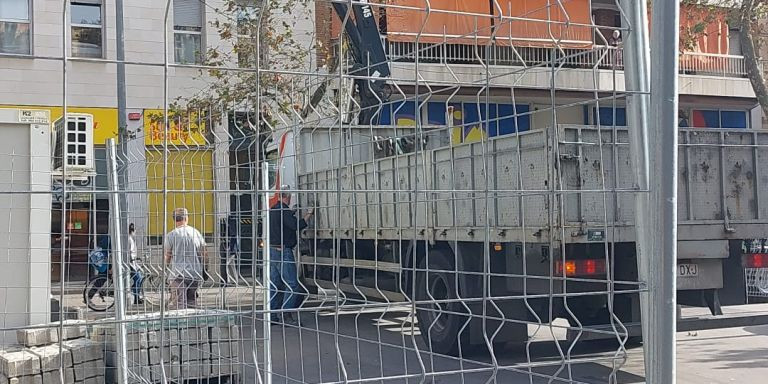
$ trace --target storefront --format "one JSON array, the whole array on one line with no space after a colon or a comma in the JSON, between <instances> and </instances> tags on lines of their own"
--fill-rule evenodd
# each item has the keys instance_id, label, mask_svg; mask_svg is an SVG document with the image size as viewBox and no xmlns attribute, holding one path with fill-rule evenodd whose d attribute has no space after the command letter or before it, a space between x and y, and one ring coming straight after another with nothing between
<instances>
[{"instance_id":1,"label":"storefront","mask_svg":"<svg viewBox=\"0 0 768 384\"><path fill-rule=\"evenodd\" d=\"M67 186L67 198L65 202L62 191L63 185L61 180L53 180L51 234L52 232L52 281L59 281L61 276L62 255L64 258L65 281L84 279L88 274L87 256L94 244L98 235L109 233L109 203L108 196L104 191L108 189L107 179L106 150L102 144L94 148L95 175L85 180L68 181ZM66 211L66 220L64 226L66 236L65 250L62 254L62 218Z\"/></svg>"},{"instance_id":2,"label":"storefront","mask_svg":"<svg viewBox=\"0 0 768 384\"><path fill-rule=\"evenodd\" d=\"M147 212L145 233L149 245L160 245L165 232L174 227L173 217L167 213L178 207L186 207L189 212L189 224L195 227L209 239L213 237L217 223L217 216L214 203L214 174L213 147L204 120L193 114L186 116L171 116L167 141L162 110L143 110L143 134L145 148L144 159L146 163L146 187L148 191L161 191L166 188L171 192L147 192ZM163 147L167 143L168 150L164 156Z\"/></svg>"},{"instance_id":3,"label":"storefront","mask_svg":"<svg viewBox=\"0 0 768 384\"><path fill-rule=\"evenodd\" d=\"M68 107L67 112L93 115L93 126L94 164L96 176L78 180L69 180L66 185L67 195L66 202L62 192L64 188L61 177L52 179L51 251L52 281L59 281L61 277L61 266L64 265L65 280L70 281L87 277L87 256L96 235L108 233L109 206L107 194L97 192L107 190L105 141L117 137L117 110L113 108L98 108ZM37 106L26 106L22 108L31 108L50 111L51 122L58 120L63 114L63 107ZM0 108L21 108L17 106L0 106ZM65 237L61 235L64 228ZM65 215L67 220L61 220Z\"/></svg>"}]
</instances>

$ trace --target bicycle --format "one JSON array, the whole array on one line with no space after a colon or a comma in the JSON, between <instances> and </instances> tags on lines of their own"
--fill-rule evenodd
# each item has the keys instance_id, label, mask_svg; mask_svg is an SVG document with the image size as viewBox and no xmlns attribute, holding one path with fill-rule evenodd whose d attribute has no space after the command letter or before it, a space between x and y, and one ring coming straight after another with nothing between
<instances>
[{"instance_id":1,"label":"bicycle","mask_svg":"<svg viewBox=\"0 0 768 384\"><path fill-rule=\"evenodd\" d=\"M139 267L142 274L142 279L141 290L143 299L146 304L153 307L160 307L163 301L163 291L165 291L165 296L164 294L166 310L168 307L168 303L172 301L172 292L163 277L162 267L160 266L149 264L145 264L142 257L139 261Z\"/></svg>"},{"instance_id":2,"label":"bicycle","mask_svg":"<svg viewBox=\"0 0 768 384\"><path fill-rule=\"evenodd\" d=\"M115 290L114 283L111 271L106 274L101 273L87 282L83 292L83 300L91 310L98 312L104 312L111 309L115 303ZM166 304L172 301L171 291L165 283L159 267L155 267L144 263L142 258L138 259L139 269L143 277L140 288L144 304L150 307L160 307L162 300L162 290L166 290L165 299ZM132 284L126 288L127 293L131 291ZM124 267L128 270L131 268L127 265ZM133 282L129 279L129 284Z\"/></svg>"},{"instance_id":3,"label":"bicycle","mask_svg":"<svg viewBox=\"0 0 768 384\"><path fill-rule=\"evenodd\" d=\"M106 275L100 274L91 279L87 282L83 292L83 300L90 309L94 311L101 312L107 311L113 307L115 303L114 287L112 281L111 274Z\"/></svg>"}]
</instances>

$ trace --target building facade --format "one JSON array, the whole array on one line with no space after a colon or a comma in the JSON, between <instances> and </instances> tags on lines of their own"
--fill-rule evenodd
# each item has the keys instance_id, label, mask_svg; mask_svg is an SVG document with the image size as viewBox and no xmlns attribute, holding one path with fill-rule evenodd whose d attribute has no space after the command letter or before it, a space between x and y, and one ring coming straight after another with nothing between
<instances>
[{"instance_id":1,"label":"building facade","mask_svg":"<svg viewBox=\"0 0 768 384\"><path fill-rule=\"evenodd\" d=\"M49 110L52 122L62 117L65 105L68 115L92 117L93 175L75 180L67 180L68 197L65 202L60 191L64 183L60 176L53 179L52 259L55 267L53 275L58 278L62 244L65 248L69 274L82 275L86 269L86 256L96 236L109 231L109 214L108 194L98 192L108 189L105 141L118 138L116 23L115 1L105 0L69 1L65 16L64 2L52 0L3 0L0 10L0 107ZM206 75L191 65L200 64L207 47L222 46L219 31L212 25L226 15L221 12L224 2L217 0L204 2L182 0L160 1L139 0L124 2L125 83L128 125L127 162L129 187L136 190L160 189L168 179L168 188L204 190L213 190L213 143L209 124L189 119L171 119L167 175L163 173L161 147L164 142L163 109L166 103L200 92L206 87ZM167 227L163 222L164 196L159 193L132 194L124 212L135 225L146 246L156 241ZM178 193L168 195L168 209L183 205L192 211L191 223L211 238L214 233L214 200L211 194ZM62 218L62 206L66 206L66 217ZM67 234L61 235L62 224ZM166 21L166 2L169 7Z\"/></svg>"},{"instance_id":2,"label":"building facade","mask_svg":"<svg viewBox=\"0 0 768 384\"><path fill-rule=\"evenodd\" d=\"M450 143L472 142L480 138L544 128L552 123L550 109L558 108L558 124L626 126L626 110L622 102L606 105L585 102L595 96L582 90L595 88L606 93L624 89L622 44L612 33L623 26L615 1L575 0L567 3L567 11L579 26L561 31L568 59L554 74L558 88L575 90L551 97L552 64L565 60L551 55L553 46L535 27L500 26L489 45L491 26L477 28L493 19L452 15L426 20L418 12L391 8L378 10L379 29L391 63L392 79L413 78L416 51L420 52L420 72L430 84L477 83L490 71L489 98L478 98L480 86L462 86L456 93L435 91L428 103L413 103L418 91L405 81L399 84L405 95L382 106L378 123L397 126L452 125ZM193 224L210 239L219 238L221 220L242 209L249 199L233 198L228 191L253 188L256 172L244 169L257 163L252 144L243 144L243 120L231 115L211 122L192 114L171 121L166 139L162 113L165 103L206 92L210 83L204 71L194 66L208 49L231 50L230 43L221 39L221 23L236 23L243 11L257 1L244 1L233 11L224 0L125 1L126 98L128 113L127 172L128 206L123 214L136 225L145 247L160 245L163 232L172 226L166 213L178 205L189 208ZM0 108L20 107L49 110L53 121L62 116L65 104L68 113L91 115L95 174L83 180L67 180L68 200L54 193L52 229L53 260L60 263L63 244L73 273L83 273L94 235L108 233L109 211L107 185L106 140L117 137L116 3L110 0L70 0L65 18L61 0L3 0L0 9ZM723 19L715 18L706 34L681 55L680 93L681 127L760 129L763 120L732 33ZM326 73L339 40L341 25L329 2L316 1L286 13L279 6L272 10L275 34L288 32L309 53L298 66L306 73ZM520 9L535 9L538 0L512 1L499 1L510 17L520 17ZM493 14L488 2L463 2L466 14ZM262 67L280 68L280 62L266 46ZM682 29L698 14L687 10L681 19ZM422 7L421 0L397 0L398 5ZM486 126L480 123L488 115L499 122ZM515 83L516 95L500 92ZM64 181L54 180L54 192ZM166 195L157 191L166 188L174 190ZM528 14L533 19L552 16ZM480 58L476 52L491 52ZM522 72L510 69L532 67Z\"/></svg>"},{"instance_id":3,"label":"building facade","mask_svg":"<svg viewBox=\"0 0 768 384\"><path fill-rule=\"evenodd\" d=\"M455 125L464 125L470 139L481 137L471 122L482 120L484 100L478 99L478 90L485 87L486 69L491 82L486 85L492 95L495 88L506 89L513 83L518 91L513 104L508 101L510 95L491 96L493 116L524 114L528 116L519 128L513 128L511 119L499 132L543 128L552 122L548 114L534 112L552 109L550 91L553 82L561 89L575 90L556 96L560 124L598 125L626 125L623 102L615 106L577 105L567 108L558 106L580 103L593 97L592 90L600 92L624 91L624 67L621 34L627 27L614 0L579 0L567 2L564 13L557 9L547 14L547 3L538 0L500 1L501 12L482 2L450 5L460 14L429 14L411 9L387 8L379 11L379 26L392 65L392 79L413 79L417 51L419 71L426 84L479 84L464 87L454 95L431 92L429 102L422 104L418 115L423 125L444 124L446 108L452 108L456 117ZM729 26L725 12L685 4L681 9L680 100L680 125L684 127L754 129L761 129L762 114L747 76L736 28ZM415 112L409 96L384 108L381 114L382 124L414 125ZM339 42L339 20L329 7L317 12L318 19L331 22L333 28L318 28L318 39L325 39L324 45L333 46ZM571 22L572 26L560 26L553 33L535 22L540 19L541 24ZM419 8L420 0L397 0L397 5ZM404 90L415 82L407 80L401 83ZM516 22L522 16L535 21Z\"/></svg>"}]
</instances>

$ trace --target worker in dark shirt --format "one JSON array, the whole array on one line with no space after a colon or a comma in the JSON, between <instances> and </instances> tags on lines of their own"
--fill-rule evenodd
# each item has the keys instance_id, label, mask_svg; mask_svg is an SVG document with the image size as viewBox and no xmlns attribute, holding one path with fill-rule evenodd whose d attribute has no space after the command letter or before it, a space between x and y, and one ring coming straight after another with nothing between
<instances>
[{"instance_id":1,"label":"worker in dark shirt","mask_svg":"<svg viewBox=\"0 0 768 384\"><path fill-rule=\"evenodd\" d=\"M279 201L270 209L269 222L270 282L270 309L279 313L272 312L271 321L278 322L282 316L285 322L296 324L299 315L290 311L298 307L301 293L298 278L294 250L297 244L298 233L307 226L307 222L313 214L312 207L305 213L302 219L296 218L296 212L290 209L291 195L286 192L279 192ZM289 186L282 186L281 191L291 190Z\"/></svg>"}]
</instances>

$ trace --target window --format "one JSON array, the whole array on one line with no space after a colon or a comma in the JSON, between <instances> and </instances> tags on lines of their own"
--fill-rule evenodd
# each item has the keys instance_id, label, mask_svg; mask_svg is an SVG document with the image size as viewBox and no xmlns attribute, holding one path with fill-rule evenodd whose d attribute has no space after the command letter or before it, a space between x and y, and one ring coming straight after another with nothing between
<instances>
[{"instance_id":1,"label":"window","mask_svg":"<svg viewBox=\"0 0 768 384\"><path fill-rule=\"evenodd\" d=\"M684 127L690 126L696 128L722 128L741 129L748 128L748 122L747 111L731 110L703 109L691 109L690 120L681 118L679 126Z\"/></svg>"},{"instance_id":2,"label":"window","mask_svg":"<svg viewBox=\"0 0 768 384\"><path fill-rule=\"evenodd\" d=\"M734 55L741 56L742 54L740 35L739 29L731 28L729 31L729 50L728 55Z\"/></svg>"},{"instance_id":3,"label":"window","mask_svg":"<svg viewBox=\"0 0 768 384\"><path fill-rule=\"evenodd\" d=\"M239 6L236 16L238 65L241 67L255 67L257 63L256 56L258 39L256 39L256 35L257 31L255 25L258 19L258 7L244 4Z\"/></svg>"},{"instance_id":4,"label":"window","mask_svg":"<svg viewBox=\"0 0 768 384\"><path fill-rule=\"evenodd\" d=\"M614 126L614 116L615 118L615 126L626 126L626 109L623 107L618 107L618 105L615 109L612 107L600 107L598 112L597 108L592 108L592 125L598 125L598 120L600 126Z\"/></svg>"},{"instance_id":5,"label":"window","mask_svg":"<svg viewBox=\"0 0 768 384\"><path fill-rule=\"evenodd\" d=\"M102 8L101 1L97 0L93 1L72 2L70 7L71 21L72 56L76 57L99 58L103 58L103 37Z\"/></svg>"},{"instance_id":6,"label":"window","mask_svg":"<svg viewBox=\"0 0 768 384\"><path fill-rule=\"evenodd\" d=\"M203 22L202 11L203 2L199 0L173 0L173 6L174 28L174 44L175 62L182 64L198 64L202 63L202 26Z\"/></svg>"},{"instance_id":7,"label":"window","mask_svg":"<svg viewBox=\"0 0 768 384\"><path fill-rule=\"evenodd\" d=\"M29 0L2 0L0 3L0 53L13 54L22 54L26 55L31 54L30 36L31 36L30 30L31 28Z\"/></svg>"}]
</instances>

